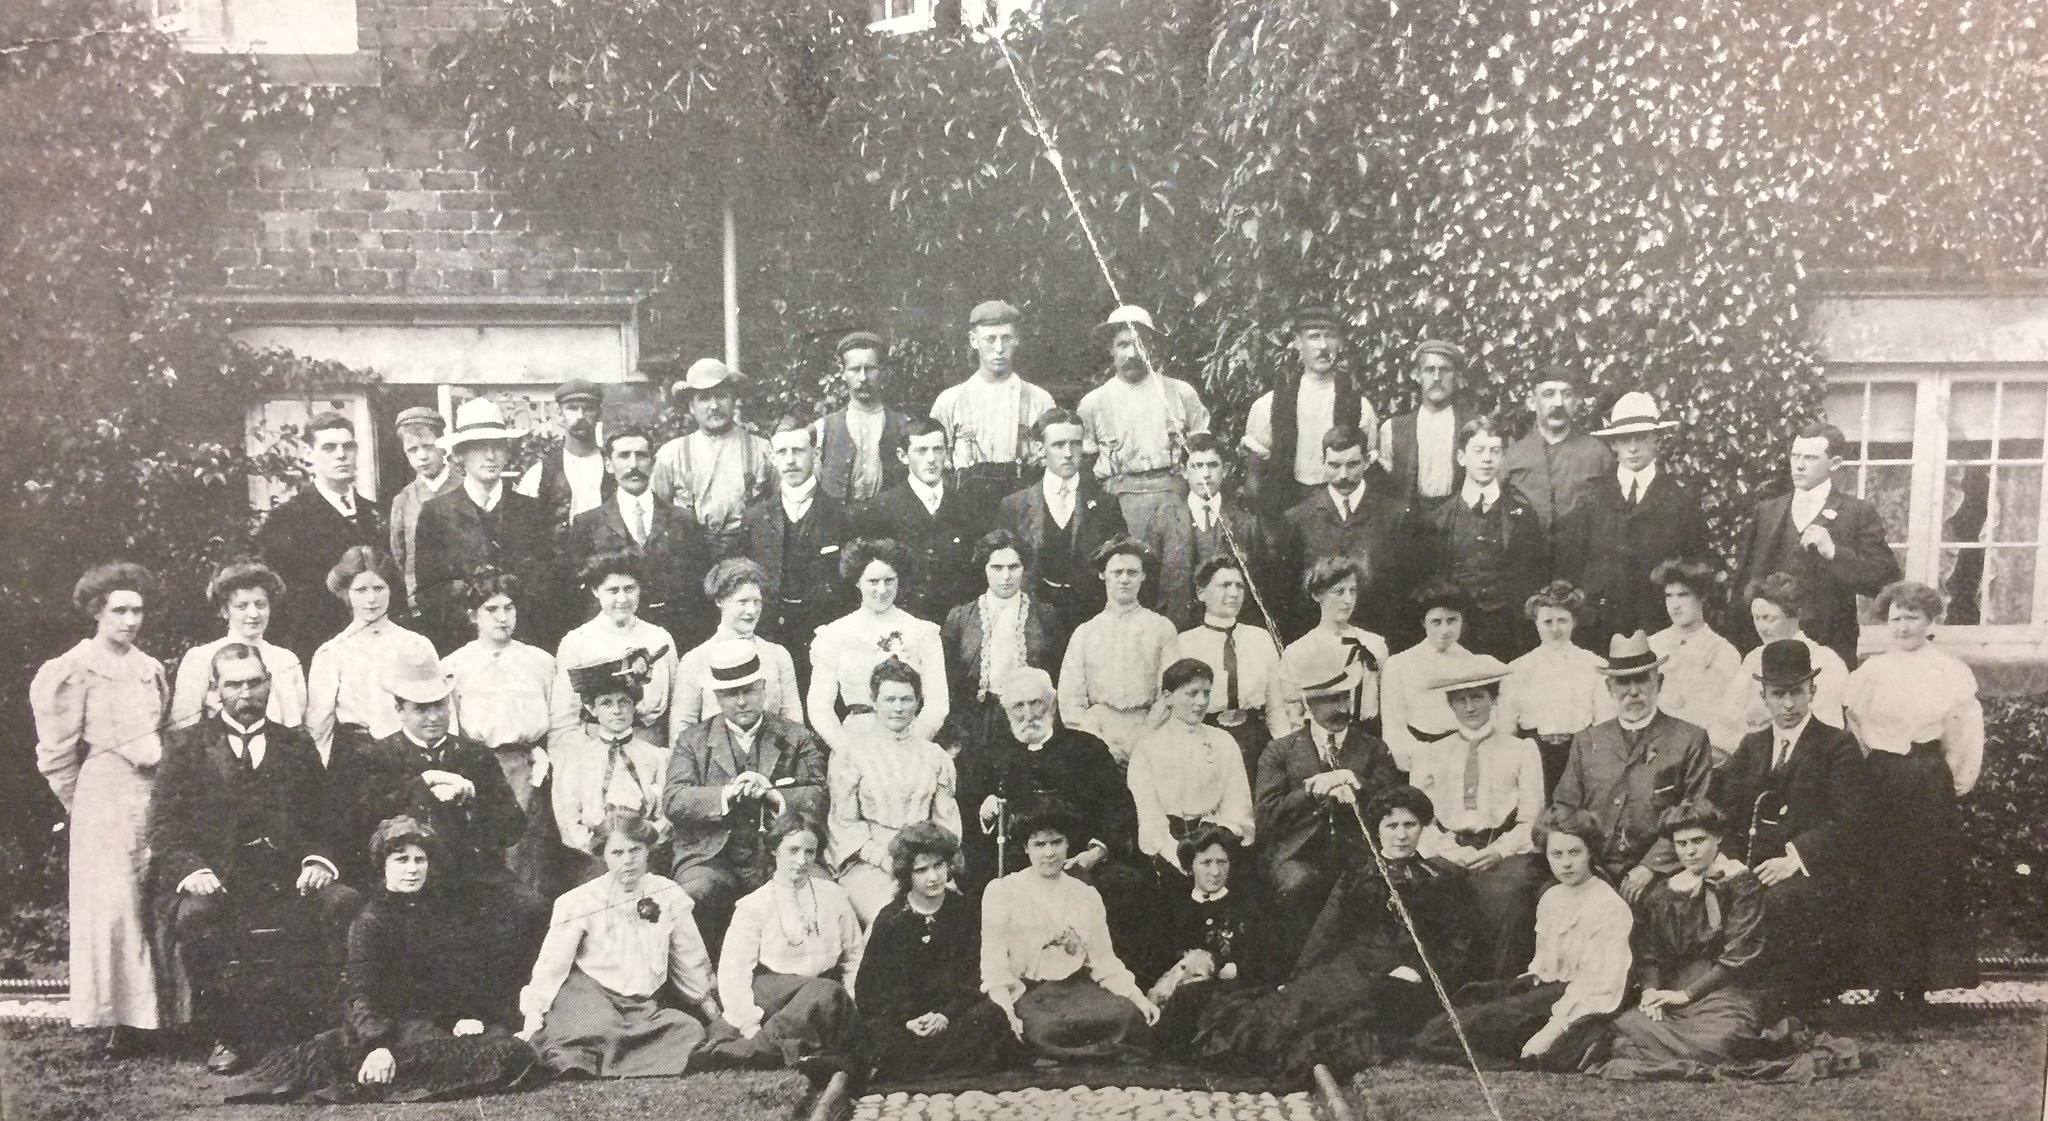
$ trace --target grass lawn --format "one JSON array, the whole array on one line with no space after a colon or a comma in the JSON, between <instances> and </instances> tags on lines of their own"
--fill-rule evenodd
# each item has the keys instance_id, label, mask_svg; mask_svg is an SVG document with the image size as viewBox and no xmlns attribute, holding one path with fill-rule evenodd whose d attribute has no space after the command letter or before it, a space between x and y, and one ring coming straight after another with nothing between
<instances>
[{"instance_id":1,"label":"grass lawn","mask_svg":"<svg viewBox=\"0 0 2048 1121\"><path fill-rule=\"evenodd\" d=\"M790 1073L715 1071L674 1079L563 1083L530 1092L435 1104L329 1107L224 1105L218 1100L223 1080L207 1073L199 1063L204 1053L110 1063L95 1058L103 1033L75 1031L67 1027L8 1024L0 1035L0 1117L8 1121L147 1121L172 1117L185 1121L282 1121L316 1117L324 1121L646 1121L651 1117L684 1121L781 1121L798 1116L811 1094L806 1079Z\"/></svg>"},{"instance_id":2,"label":"grass lawn","mask_svg":"<svg viewBox=\"0 0 2048 1121\"><path fill-rule=\"evenodd\" d=\"M1648 1121L1669 1118L1763 1121L2035 1121L2042 1117L2042 1087L2048 1022L2036 1011L1933 1011L1926 1026L1904 1029L1885 1026L1860 1009L1836 1010L1830 1029L1858 1039L1869 1067L1843 1078L1809 1085L1614 1083L1566 1075L1489 1072L1489 1082L1508 1121ZM1404 1062L1363 1073L1350 1087L1358 1121L1462 1121L1488 1116L1469 1070Z\"/></svg>"}]
</instances>

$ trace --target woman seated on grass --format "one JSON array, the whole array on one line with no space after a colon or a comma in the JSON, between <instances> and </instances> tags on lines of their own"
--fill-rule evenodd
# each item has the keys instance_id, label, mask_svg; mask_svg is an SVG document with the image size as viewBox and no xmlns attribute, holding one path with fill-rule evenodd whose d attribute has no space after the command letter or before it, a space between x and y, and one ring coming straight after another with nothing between
<instances>
[{"instance_id":1,"label":"woman seated on grass","mask_svg":"<svg viewBox=\"0 0 2048 1121\"><path fill-rule=\"evenodd\" d=\"M980 917L974 903L961 897L954 886L961 848L958 836L935 822L921 821L897 831L887 847L901 895L882 910L873 925L863 959L860 1007L868 1052L878 1079L912 1078L990 1070L1016 1065L1024 1054L1000 1009L980 993Z\"/></svg>"},{"instance_id":2,"label":"woman seated on grass","mask_svg":"<svg viewBox=\"0 0 2048 1121\"><path fill-rule=\"evenodd\" d=\"M591 848L602 857L608 874L560 895L530 981L520 995L525 1036L551 1070L566 1076L621 1077L680 1075L706 1036L704 1023L721 1023L708 956L693 917L691 899L674 882L648 871L649 853L659 837L653 826L636 812L615 809L590 832ZM702 1021L658 999L667 983L701 1011Z\"/></svg>"},{"instance_id":3,"label":"woman seated on grass","mask_svg":"<svg viewBox=\"0 0 2048 1121\"><path fill-rule=\"evenodd\" d=\"M503 990L482 975L492 958L479 943L463 909L452 905L435 876L444 849L434 831L410 816L385 819L370 839L371 860L384 879L349 930L342 1026L266 1056L228 1091L227 1101L396 1102L442 1100L511 1089L539 1066L532 1048L511 1033L515 1010L491 1006L489 995Z\"/></svg>"},{"instance_id":4,"label":"woman seated on grass","mask_svg":"<svg viewBox=\"0 0 2048 1121\"><path fill-rule=\"evenodd\" d=\"M865 927L895 898L901 877L892 874L891 842L900 830L914 823L938 822L956 838L960 835L961 819L954 762L945 750L914 731L923 702L923 686L917 671L893 657L874 666L868 687L876 710L874 720L850 723L843 733L845 747L832 753L828 764L829 818L828 863Z\"/></svg>"},{"instance_id":5,"label":"woman seated on grass","mask_svg":"<svg viewBox=\"0 0 2048 1121\"><path fill-rule=\"evenodd\" d=\"M1162 1010L1156 1041L1162 1053L1184 1056L1203 1015L1218 994L1275 981L1286 971L1270 935L1275 926L1250 882L1246 847L1234 831L1214 823L1201 823L1178 846L1181 867L1188 877L1188 887L1166 902L1160 947L1173 963L1157 979L1146 995ZM1242 864L1247 874L1237 887L1232 886L1233 872Z\"/></svg>"},{"instance_id":6,"label":"woman seated on grass","mask_svg":"<svg viewBox=\"0 0 2048 1121\"><path fill-rule=\"evenodd\" d=\"M1549 809L1536 821L1533 836L1557 882L1542 895L1535 916L1535 951L1526 972L1511 980L1476 981L1459 991L1453 1002L1468 1041L1482 1060L1518 1061L1545 1069L1576 1070L1576 1059L1627 995L1633 913L1614 888L1594 875L1605 836L1596 818L1584 810ZM1417 1056L1461 1064L1466 1058L1448 1017L1439 1014L1424 1027L1414 1044Z\"/></svg>"},{"instance_id":7,"label":"woman seated on grass","mask_svg":"<svg viewBox=\"0 0 2048 1121\"><path fill-rule=\"evenodd\" d=\"M1016 1036L1039 1053L1056 1058L1086 1058L1122 1055L1144 1046L1149 1027L1159 1019L1159 1009L1146 997L1112 945L1103 902L1096 889L1066 874L1071 838L1082 835L1075 812L1058 799L1047 798L1025 808L1017 817L1010 837L1025 844L1028 867L990 883L982 900L981 988L1003 1012Z\"/></svg>"},{"instance_id":8,"label":"woman seated on grass","mask_svg":"<svg viewBox=\"0 0 2048 1121\"><path fill-rule=\"evenodd\" d=\"M1160 727L1141 736L1129 762L1128 781L1137 814L1139 850L1179 875L1167 877L1171 891L1184 887L1185 865L1179 856L1179 845L1204 824L1222 826L1247 845L1253 840L1255 816L1249 782L1236 741L1223 729L1204 723L1215 675L1208 662L1184 657L1167 666L1159 683L1170 718Z\"/></svg>"}]
</instances>

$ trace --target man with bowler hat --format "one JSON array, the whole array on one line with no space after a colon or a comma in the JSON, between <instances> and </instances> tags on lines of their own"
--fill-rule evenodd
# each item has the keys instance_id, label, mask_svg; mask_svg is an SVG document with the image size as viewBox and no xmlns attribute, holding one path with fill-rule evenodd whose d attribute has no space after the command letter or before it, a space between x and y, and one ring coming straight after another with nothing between
<instances>
[{"instance_id":1,"label":"man with bowler hat","mask_svg":"<svg viewBox=\"0 0 2048 1121\"><path fill-rule=\"evenodd\" d=\"M1032 479L1028 459L1028 434L1041 415L1055 406L1053 396L1041 387L1024 380L1014 369L1019 344L1017 308L1002 300L988 300L976 306L970 314L969 344L977 358L977 369L967 379L940 392L930 412L945 428L952 451L953 481L973 501L990 505Z\"/></svg>"},{"instance_id":2,"label":"man with bowler hat","mask_svg":"<svg viewBox=\"0 0 2048 1121\"><path fill-rule=\"evenodd\" d=\"M743 517L746 506L770 494L775 477L770 444L738 423L739 395L747 386L747 377L715 358L703 358L692 364L672 392L697 424L694 430L663 445L656 454L650 489L656 500L697 523L704 533L712 562L741 554L744 544Z\"/></svg>"},{"instance_id":3,"label":"man with bowler hat","mask_svg":"<svg viewBox=\"0 0 2048 1121\"><path fill-rule=\"evenodd\" d=\"M817 450L819 487L844 509L853 510L903 480L907 469L895 454L903 441L908 416L884 402L888 354L887 343L878 335L865 331L854 331L841 338L835 347L842 383L848 392L846 407L822 416L813 427Z\"/></svg>"},{"instance_id":4,"label":"man with bowler hat","mask_svg":"<svg viewBox=\"0 0 2048 1121\"><path fill-rule=\"evenodd\" d=\"M577 379L563 383L553 395L558 407L563 440L560 449L541 458L519 479L518 493L540 499L550 514L551 524L567 528L575 517L600 506L613 493L617 482L607 470L598 432L604 401L602 388L592 381Z\"/></svg>"}]
</instances>

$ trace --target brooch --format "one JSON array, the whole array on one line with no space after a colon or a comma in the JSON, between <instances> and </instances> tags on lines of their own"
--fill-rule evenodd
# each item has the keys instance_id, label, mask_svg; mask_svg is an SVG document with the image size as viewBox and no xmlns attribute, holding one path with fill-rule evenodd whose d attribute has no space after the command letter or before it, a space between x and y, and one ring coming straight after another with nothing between
<instances>
[{"instance_id":1,"label":"brooch","mask_svg":"<svg viewBox=\"0 0 2048 1121\"><path fill-rule=\"evenodd\" d=\"M639 917L650 923L658 921L662 914L661 909L657 901L650 897L644 897L639 900L636 909Z\"/></svg>"}]
</instances>

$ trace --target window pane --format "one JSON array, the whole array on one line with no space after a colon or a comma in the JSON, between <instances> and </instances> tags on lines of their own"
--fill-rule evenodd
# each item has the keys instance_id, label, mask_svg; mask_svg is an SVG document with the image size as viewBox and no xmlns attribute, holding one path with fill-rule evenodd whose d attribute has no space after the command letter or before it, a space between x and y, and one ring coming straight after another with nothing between
<instances>
[{"instance_id":1,"label":"window pane","mask_svg":"<svg viewBox=\"0 0 2048 1121\"><path fill-rule=\"evenodd\" d=\"M2032 596L2035 566L2035 550L2031 548L2002 548L1990 550L1989 572L1984 599L1982 623L1991 624L2024 624L2032 622Z\"/></svg>"},{"instance_id":2,"label":"window pane","mask_svg":"<svg viewBox=\"0 0 2048 1121\"><path fill-rule=\"evenodd\" d=\"M2048 433L2048 383L2034 382L2007 382L2003 384L1998 433L1998 456L2002 461L2037 459L2042 457L2044 433Z\"/></svg>"},{"instance_id":3,"label":"window pane","mask_svg":"<svg viewBox=\"0 0 2048 1121\"><path fill-rule=\"evenodd\" d=\"M1875 505L1884 522L1888 542L1895 544L1902 543L1910 522L1911 465L1906 464L1871 466L1864 469L1863 491L1860 495Z\"/></svg>"},{"instance_id":4,"label":"window pane","mask_svg":"<svg viewBox=\"0 0 2048 1121\"><path fill-rule=\"evenodd\" d=\"M1859 445L1864 439L1866 394L1870 383L1859 381L1831 382L1826 389L1823 409L1828 422L1841 429L1853 445ZM1852 446L1843 456L1848 459L1860 458L1858 450Z\"/></svg>"},{"instance_id":5,"label":"window pane","mask_svg":"<svg viewBox=\"0 0 2048 1121\"><path fill-rule=\"evenodd\" d=\"M1996 514L1992 528L1992 541L2032 544L2039 540L2039 524L2041 505L2042 470L2040 466L2001 465L1997 469L1995 492Z\"/></svg>"},{"instance_id":6,"label":"window pane","mask_svg":"<svg viewBox=\"0 0 2048 1121\"><path fill-rule=\"evenodd\" d=\"M1979 543L1985 540L1985 532L1988 519L1991 468L1983 465L1969 466L1950 465L1944 473L1941 540L1945 543Z\"/></svg>"},{"instance_id":7,"label":"window pane","mask_svg":"<svg viewBox=\"0 0 2048 1121\"><path fill-rule=\"evenodd\" d=\"M1914 446L1915 403L1917 387L1914 383L1882 382L1870 386L1869 429L1865 436L1867 443L1866 459L1874 460L1904 460L1912 458Z\"/></svg>"},{"instance_id":8,"label":"window pane","mask_svg":"<svg viewBox=\"0 0 2048 1121\"><path fill-rule=\"evenodd\" d=\"M1944 548L1941 552L1939 586L1948 602L1945 618L1947 624L1957 626L1977 625L1980 621L1979 594L1983 580L1985 551L1977 548L1966 549Z\"/></svg>"},{"instance_id":9,"label":"window pane","mask_svg":"<svg viewBox=\"0 0 2048 1121\"><path fill-rule=\"evenodd\" d=\"M1956 382L1952 389L1949 405L1948 425L1949 443L1948 458L1950 462L1990 459L1996 404L1996 383L1987 381Z\"/></svg>"}]
</instances>

